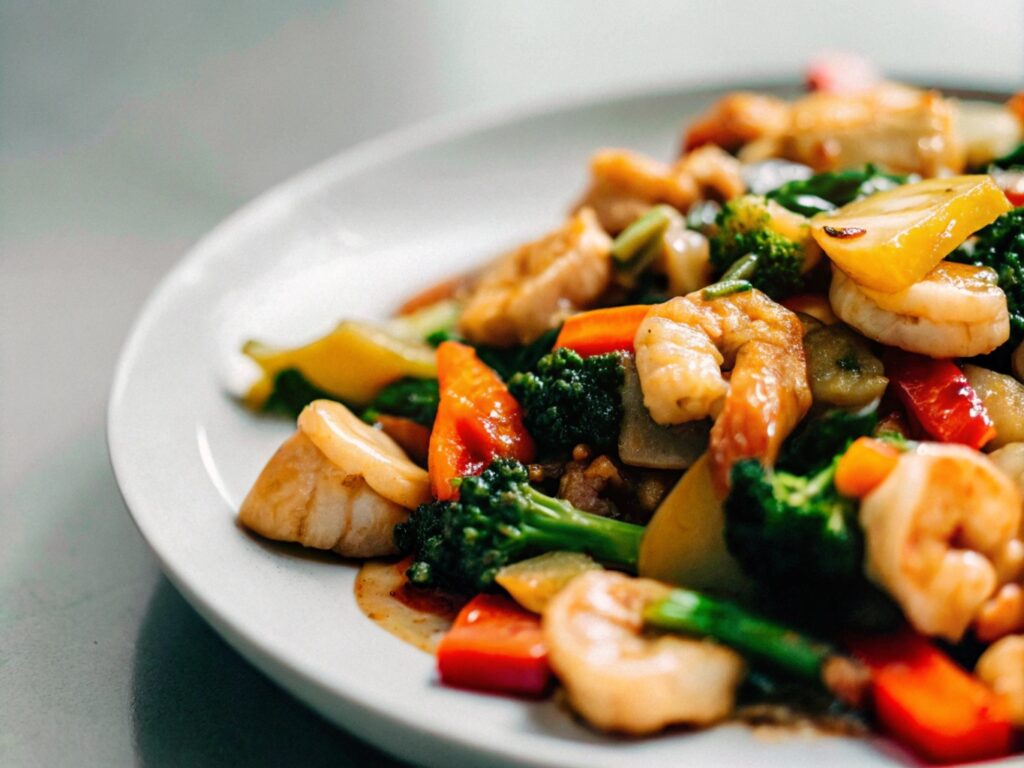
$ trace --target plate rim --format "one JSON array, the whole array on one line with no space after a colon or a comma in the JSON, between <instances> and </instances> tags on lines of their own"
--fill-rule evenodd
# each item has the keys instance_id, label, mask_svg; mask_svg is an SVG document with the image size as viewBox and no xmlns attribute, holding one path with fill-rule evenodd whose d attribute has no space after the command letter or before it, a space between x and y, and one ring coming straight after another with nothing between
<instances>
[{"instance_id":1,"label":"plate rim","mask_svg":"<svg viewBox=\"0 0 1024 768\"><path fill-rule=\"evenodd\" d=\"M342 701L354 717L340 724L335 717L327 719L378 749L405 760L411 759L409 749L396 750L369 735L369 722L399 729L424 743L457 748L460 759L487 760L489 764L525 766L553 765L549 761L469 739L461 729L441 730L405 718L384 708L380 703L359 698L348 691L331 688L301 666L280 657L255 634L248 632L207 598L186 571L173 562L173 553L165 552L136 509L148 503L135 491L125 447L116 444L115 427L134 363L149 332L176 291L182 275L209 260L250 220L261 221L286 216L292 208L301 207L309 196L328 183L341 181L367 169L442 142L457 140L501 126L625 101L715 94L731 90L768 90L796 87L798 82L777 76L733 76L663 81L649 86L629 85L611 88L599 88L508 105L466 109L421 120L359 142L276 183L223 218L179 257L150 291L133 320L118 355L108 396L105 430L108 459L120 494L133 523L160 566L162 572L200 615L238 652L282 689L302 700L317 716L325 717L315 700L317 693ZM1007 97L1006 83L962 83L942 85L943 92L959 92L977 97Z\"/></svg>"}]
</instances>

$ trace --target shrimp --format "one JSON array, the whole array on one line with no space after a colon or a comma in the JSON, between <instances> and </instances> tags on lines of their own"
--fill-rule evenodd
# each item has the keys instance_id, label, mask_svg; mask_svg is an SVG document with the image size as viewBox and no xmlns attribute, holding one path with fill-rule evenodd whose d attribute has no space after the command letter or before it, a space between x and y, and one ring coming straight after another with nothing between
<instances>
[{"instance_id":1,"label":"shrimp","mask_svg":"<svg viewBox=\"0 0 1024 768\"><path fill-rule=\"evenodd\" d=\"M1022 499L1020 490L985 456L961 445L926 443L900 457L898 463L882 483L862 500L859 518L866 537L866 575L894 598L912 625L922 633L958 641L999 584L996 563L1020 531Z\"/></svg>"},{"instance_id":2,"label":"shrimp","mask_svg":"<svg viewBox=\"0 0 1024 768\"><path fill-rule=\"evenodd\" d=\"M992 645L982 654L977 663L975 670L976 675L997 693L1001 695L1008 706L1012 720L1019 727L1024 728L1024 635L1012 635L1003 638Z\"/></svg>"},{"instance_id":3,"label":"shrimp","mask_svg":"<svg viewBox=\"0 0 1024 768\"><path fill-rule=\"evenodd\" d=\"M591 305L606 289L611 279L611 239L601 226L592 210L583 209L569 219L563 227L534 242L523 245L500 260L480 281L468 299L460 318L459 331L472 342L506 346L533 341L545 331L557 327L566 316Z\"/></svg>"},{"instance_id":4,"label":"shrimp","mask_svg":"<svg viewBox=\"0 0 1024 768\"><path fill-rule=\"evenodd\" d=\"M280 447L262 471L239 509L239 520L244 526L270 539L297 542L308 547L332 550L347 557L368 557L392 554L395 550L392 535L394 525L407 519L409 509L430 500L428 473L411 462L390 438L360 420L341 404L325 400L311 402L299 417L299 429Z\"/></svg>"},{"instance_id":5,"label":"shrimp","mask_svg":"<svg viewBox=\"0 0 1024 768\"><path fill-rule=\"evenodd\" d=\"M740 458L758 458L770 465L777 456L781 443L809 409L811 399L802 340L803 328L796 315L755 290L706 301L696 292L653 307L639 327L635 338L636 364L647 409L655 422L666 426L709 417L717 418L710 434L710 458L713 475L720 490L727 488L731 467ZM723 374L723 367L732 371L728 381Z\"/></svg>"},{"instance_id":6,"label":"shrimp","mask_svg":"<svg viewBox=\"0 0 1024 768\"><path fill-rule=\"evenodd\" d=\"M1000 584L1018 582L1024 583L1024 512L1021 516L1021 526L1014 539L1004 548L995 562ZM1018 488L1024 497L1024 443L1011 443L989 454L989 458Z\"/></svg>"},{"instance_id":7,"label":"shrimp","mask_svg":"<svg viewBox=\"0 0 1024 768\"><path fill-rule=\"evenodd\" d=\"M834 268L829 300L839 318L864 335L884 344L934 357L970 357L992 351L1008 339L1010 330L1006 296L998 286L995 270L950 262L942 262L922 280L899 292L887 294L860 286L839 269Z\"/></svg>"},{"instance_id":8,"label":"shrimp","mask_svg":"<svg viewBox=\"0 0 1024 768\"><path fill-rule=\"evenodd\" d=\"M1014 632L1024 632L1024 513L1022 513L1020 531L997 555L993 561L999 586L995 594L986 601L979 611L974 624L975 634L984 642L992 641ZM1024 443L1017 442L1008 444L988 455L992 462L1010 478L1024 494Z\"/></svg>"},{"instance_id":9,"label":"shrimp","mask_svg":"<svg viewBox=\"0 0 1024 768\"><path fill-rule=\"evenodd\" d=\"M551 666L565 687L571 706L593 725L602 730L639 735L654 732L674 723L709 724L725 717L733 710L735 691L745 673L743 661L735 652L711 642L668 635L656 637L644 635L642 613L646 605L669 594L671 588L653 580L632 578L614 572L592 571L575 578L549 603L543 614L543 630Z\"/></svg>"},{"instance_id":10,"label":"shrimp","mask_svg":"<svg viewBox=\"0 0 1024 768\"><path fill-rule=\"evenodd\" d=\"M717 147L708 146L686 155L672 166L629 150L605 149L595 154L591 161L591 184L576 208L589 207L594 209L603 227L613 235L620 232L655 204L665 203L684 213L697 200L710 197L726 201L746 191L738 161Z\"/></svg>"}]
</instances>

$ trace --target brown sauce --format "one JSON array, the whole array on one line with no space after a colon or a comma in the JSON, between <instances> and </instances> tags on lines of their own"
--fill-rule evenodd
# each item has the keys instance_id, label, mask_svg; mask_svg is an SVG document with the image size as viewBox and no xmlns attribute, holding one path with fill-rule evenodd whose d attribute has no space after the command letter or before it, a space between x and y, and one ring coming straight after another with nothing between
<instances>
[{"instance_id":1,"label":"brown sauce","mask_svg":"<svg viewBox=\"0 0 1024 768\"><path fill-rule=\"evenodd\" d=\"M404 575L409 561L378 561L365 561L356 579L355 596L361 611L384 630L426 652L435 653L438 642L449 629L467 598L432 590L409 586ZM730 720L748 725L759 738L771 741L794 737L804 738L825 735L863 736L868 730L857 718L825 713L812 713L776 704L763 703L740 705Z\"/></svg>"},{"instance_id":2,"label":"brown sauce","mask_svg":"<svg viewBox=\"0 0 1024 768\"><path fill-rule=\"evenodd\" d=\"M357 603L365 615L391 634L429 653L434 653L438 642L450 627L466 599L438 591L412 587L407 584L405 574L408 560L398 561L367 561L361 568L355 582L355 595Z\"/></svg>"}]
</instances>

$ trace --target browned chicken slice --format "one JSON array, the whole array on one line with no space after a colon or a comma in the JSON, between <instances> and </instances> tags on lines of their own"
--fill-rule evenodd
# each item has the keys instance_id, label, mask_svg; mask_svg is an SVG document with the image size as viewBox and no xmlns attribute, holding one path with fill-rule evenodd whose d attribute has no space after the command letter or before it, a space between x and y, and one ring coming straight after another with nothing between
<instances>
[{"instance_id":1,"label":"browned chicken slice","mask_svg":"<svg viewBox=\"0 0 1024 768\"><path fill-rule=\"evenodd\" d=\"M773 97L737 92L721 99L687 129L684 145L687 150L705 144L715 144L729 150L740 150L740 157L748 162L778 157L810 165L816 172L856 167L871 162L896 172L917 173L928 178L962 171L964 164L964 150L956 129L955 106L935 91L925 91L892 83L882 83L876 87L855 93L814 92L789 104Z\"/></svg>"},{"instance_id":2,"label":"browned chicken slice","mask_svg":"<svg viewBox=\"0 0 1024 768\"><path fill-rule=\"evenodd\" d=\"M964 167L964 151L956 129L956 116L953 104L934 91L925 91L889 84L868 91L851 95L815 93L793 103L789 128L781 137L779 154L785 158L806 164L819 171L856 167L871 162L896 172L915 173L928 177L959 173Z\"/></svg>"},{"instance_id":3,"label":"browned chicken slice","mask_svg":"<svg viewBox=\"0 0 1024 768\"><path fill-rule=\"evenodd\" d=\"M612 242L592 210L585 208L569 218L563 226L538 240L521 246L504 257L483 274L467 302L460 318L459 330L470 342L502 346L530 343L547 330L557 327L569 314L592 305L608 287L611 277L610 251Z\"/></svg>"},{"instance_id":4,"label":"browned chicken slice","mask_svg":"<svg viewBox=\"0 0 1024 768\"><path fill-rule=\"evenodd\" d=\"M692 152L671 166L630 150L604 149L595 154L591 161L591 184L578 206L593 208L604 228L613 235L620 232L655 204L664 203L684 212L698 199L726 200L742 194L745 189L740 173L740 163L717 146L707 146Z\"/></svg>"}]
</instances>

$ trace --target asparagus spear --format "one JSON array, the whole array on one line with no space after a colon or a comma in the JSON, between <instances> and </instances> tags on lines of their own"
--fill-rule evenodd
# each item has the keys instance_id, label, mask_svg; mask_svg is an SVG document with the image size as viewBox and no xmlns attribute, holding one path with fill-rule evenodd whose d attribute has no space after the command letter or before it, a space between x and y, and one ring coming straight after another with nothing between
<instances>
[{"instance_id":1,"label":"asparagus spear","mask_svg":"<svg viewBox=\"0 0 1024 768\"><path fill-rule=\"evenodd\" d=\"M839 698L849 704L859 706L863 701L870 678L869 670L857 661L840 653L834 646L814 639L776 623L754 615L738 605L686 589L674 589L668 596L647 606L644 612L645 625L662 630L709 637L735 649L743 655L764 661L801 678L818 682Z\"/></svg>"}]
</instances>

